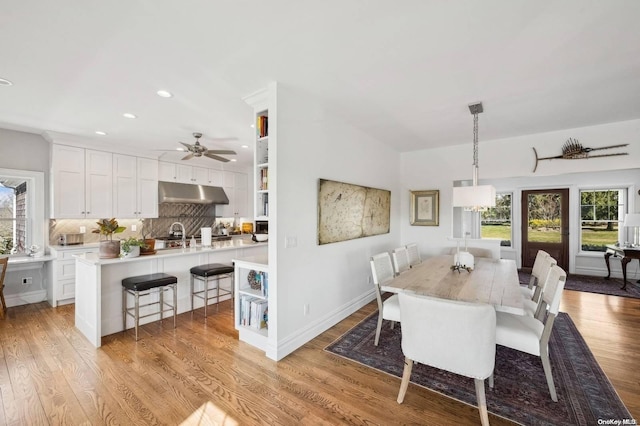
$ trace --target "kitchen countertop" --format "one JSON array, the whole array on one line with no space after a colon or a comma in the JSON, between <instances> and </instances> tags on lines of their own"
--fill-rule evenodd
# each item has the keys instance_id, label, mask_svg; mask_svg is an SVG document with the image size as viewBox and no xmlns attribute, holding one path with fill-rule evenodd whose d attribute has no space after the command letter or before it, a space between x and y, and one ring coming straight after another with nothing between
<instances>
[{"instance_id":1,"label":"kitchen countertop","mask_svg":"<svg viewBox=\"0 0 640 426\"><path fill-rule=\"evenodd\" d=\"M215 251L234 250L240 248L247 248L263 246L269 244L266 242L259 243L244 239L234 239L230 240L213 242L210 247L199 246L195 248L182 248L160 249L156 251L156 254L150 255L146 255L135 257L126 257L110 259L101 259L97 253L86 253L74 255L77 260L86 264L93 265L99 265L118 264L130 262L136 262L148 260L156 258L162 258L189 255Z\"/></svg>"},{"instance_id":2,"label":"kitchen countertop","mask_svg":"<svg viewBox=\"0 0 640 426\"><path fill-rule=\"evenodd\" d=\"M8 257L8 266L14 265L27 264L41 262L45 262L56 259L55 257L50 255L43 255L38 257L25 255L23 256L12 256Z\"/></svg>"}]
</instances>

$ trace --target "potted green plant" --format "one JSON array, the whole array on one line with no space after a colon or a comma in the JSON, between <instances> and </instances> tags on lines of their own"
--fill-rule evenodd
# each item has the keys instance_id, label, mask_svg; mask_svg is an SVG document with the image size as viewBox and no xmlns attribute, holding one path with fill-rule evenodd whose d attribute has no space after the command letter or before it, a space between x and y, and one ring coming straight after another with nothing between
<instances>
[{"instance_id":1,"label":"potted green plant","mask_svg":"<svg viewBox=\"0 0 640 426\"><path fill-rule=\"evenodd\" d=\"M142 248L145 244L143 240L134 237L130 237L124 240L121 240L120 245L123 258L124 257L135 257L139 256Z\"/></svg>"},{"instance_id":2,"label":"potted green plant","mask_svg":"<svg viewBox=\"0 0 640 426\"><path fill-rule=\"evenodd\" d=\"M98 228L93 229L91 233L96 233L105 236L105 239L100 241L99 254L99 258L117 258L120 253L120 240L113 241L113 234L123 232L126 228L119 225L115 218L103 219L97 222Z\"/></svg>"},{"instance_id":3,"label":"potted green plant","mask_svg":"<svg viewBox=\"0 0 640 426\"><path fill-rule=\"evenodd\" d=\"M141 254L151 254L155 253L155 238L148 238L148 235L151 229L151 224L144 219L141 219L141 229L143 245L140 248Z\"/></svg>"}]
</instances>

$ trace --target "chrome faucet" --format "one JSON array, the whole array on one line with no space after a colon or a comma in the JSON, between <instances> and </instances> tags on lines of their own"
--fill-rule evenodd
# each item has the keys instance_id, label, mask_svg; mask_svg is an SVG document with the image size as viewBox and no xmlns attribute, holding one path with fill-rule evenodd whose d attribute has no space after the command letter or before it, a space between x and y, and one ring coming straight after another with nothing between
<instances>
[{"instance_id":1,"label":"chrome faucet","mask_svg":"<svg viewBox=\"0 0 640 426\"><path fill-rule=\"evenodd\" d=\"M181 246L182 248L186 248L186 234L184 225L180 222L176 222L172 223L169 229L169 232L170 236L173 232L173 229L174 225L179 225L181 228Z\"/></svg>"}]
</instances>

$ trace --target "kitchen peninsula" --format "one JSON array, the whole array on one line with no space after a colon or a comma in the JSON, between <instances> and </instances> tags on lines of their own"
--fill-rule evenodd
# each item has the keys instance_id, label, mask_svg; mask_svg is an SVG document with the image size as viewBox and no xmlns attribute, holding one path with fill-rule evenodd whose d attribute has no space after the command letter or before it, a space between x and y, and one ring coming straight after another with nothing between
<instances>
[{"instance_id":1,"label":"kitchen peninsula","mask_svg":"<svg viewBox=\"0 0 640 426\"><path fill-rule=\"evenodd\" d=\"M190 303L190 267L211 263L231 263L232 259L263 255L267 253L268 243L256 243L242 238L228 241L213 242L210 247L183 248L158 250L156 254L131 258L101 259L95 252L76 255L75 325L95 347L101 347L101 337L118 332L123 330L122 315L122 279L133 276L162 272L176 276L178 280L178 313L188 312L191 308ZM141 320L141 324L159 320L159 314ZM141 314L145 313L141 307Z\"/></svg>"}]
</instances>

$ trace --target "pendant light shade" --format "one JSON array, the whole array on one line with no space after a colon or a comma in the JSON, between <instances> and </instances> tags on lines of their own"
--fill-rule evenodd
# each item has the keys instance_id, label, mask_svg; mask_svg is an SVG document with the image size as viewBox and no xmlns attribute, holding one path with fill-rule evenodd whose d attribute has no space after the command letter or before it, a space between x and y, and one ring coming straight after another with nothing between
<instances>
[{"instance_id":1,"label":"pendant light shade","mask_svg":"<svg viewBox=\"0 0 640 426\"><path fill-rule=\"evenodd\" d=\"M455 207L462 207L466 210L478 211L483 210L489 207L494 207L496 194L495 188L491 185L478 185L478 114L483 112L483 108L482 103L470 104L469 107L470 111L474 118L473 139L473 186L454 187L453 192L452 205Z\"/></svg>"},{"instance_id":2,"label":"pendant light shade","mask_svg":"<svg viewBox=\"0 0 640 426\"><path fill-rule=\"evenodd\" d=\"M475 185L475 186L453 187L453 198L452 202L454 207L463 207L472 210L495 206L496 190L492 185Z\"/></svg>"}]
</instances>

